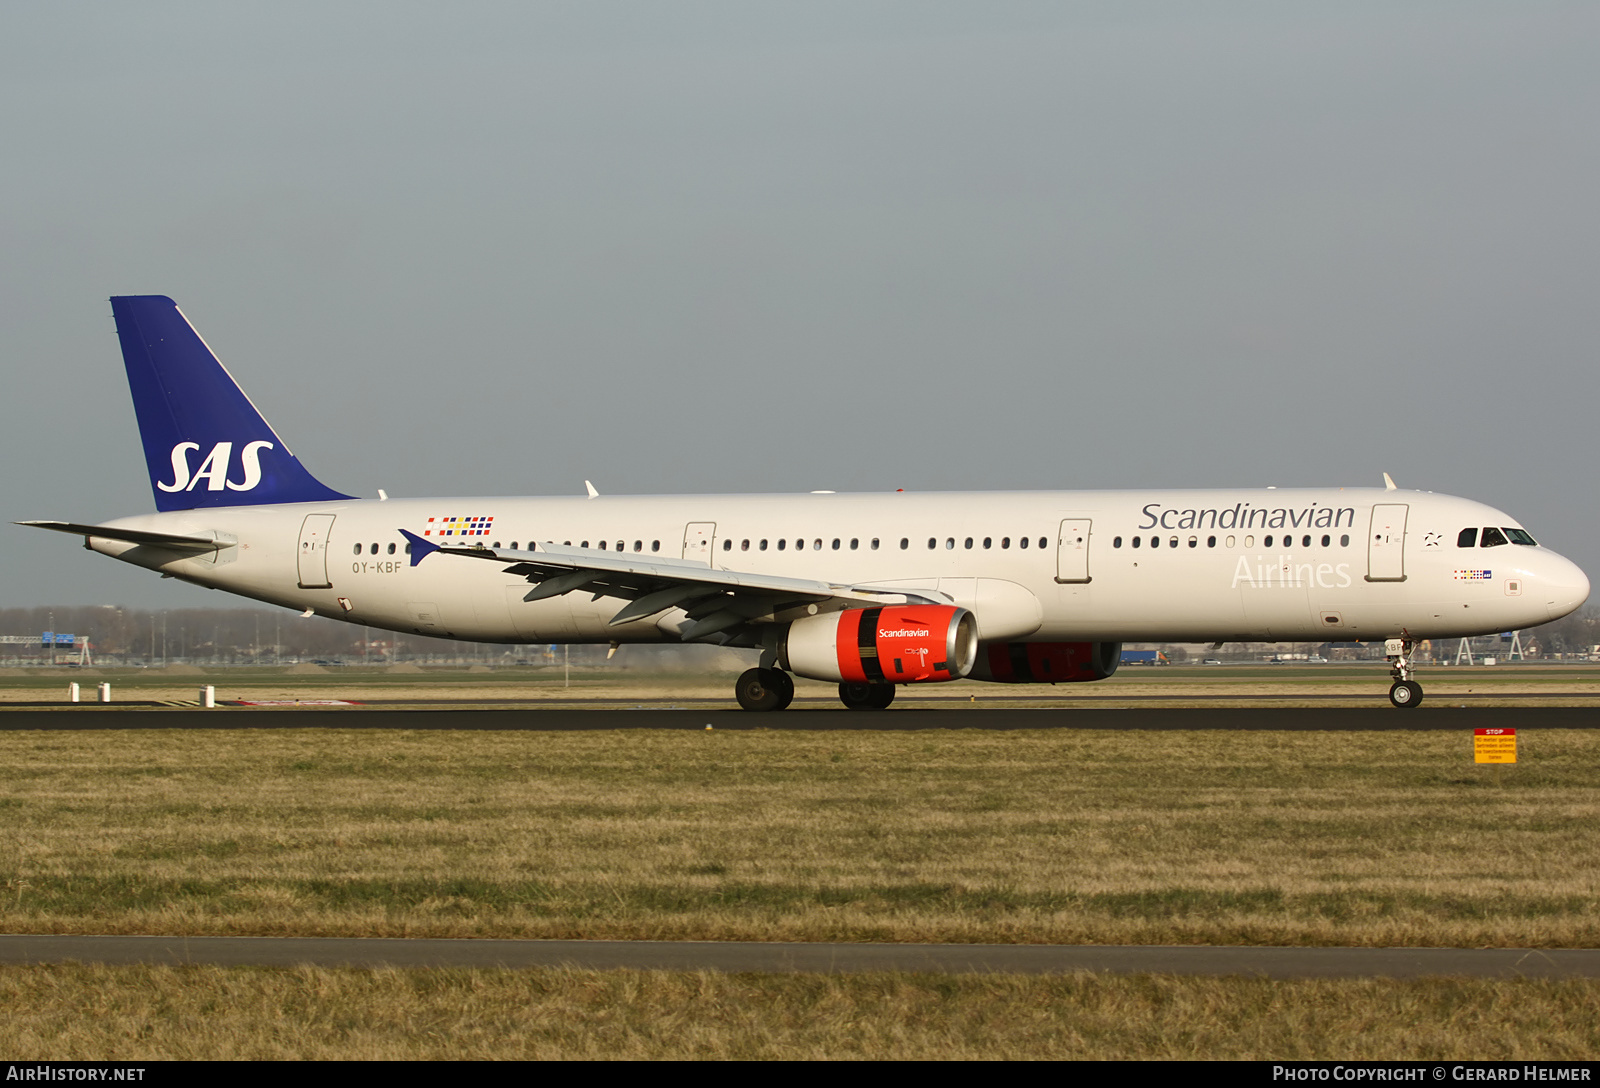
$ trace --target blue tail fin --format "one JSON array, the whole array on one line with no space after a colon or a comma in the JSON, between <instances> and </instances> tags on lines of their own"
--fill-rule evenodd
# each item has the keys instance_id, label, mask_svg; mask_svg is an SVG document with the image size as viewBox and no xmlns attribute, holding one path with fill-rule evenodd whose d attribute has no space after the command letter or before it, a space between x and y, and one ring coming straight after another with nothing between
<instances>
[{"instance_id":1,"label":"blue tail fin","mask_svg":"<svg viewBox=\"0 0 1600 1088\"><path fill-rule=\"evenodd\" d=\"M157 509L164 512L209 507L315 502L350 498L319 483L288 450L169 297L161 296L123 296L111 300Z\"/></svg>"}]
</instances>

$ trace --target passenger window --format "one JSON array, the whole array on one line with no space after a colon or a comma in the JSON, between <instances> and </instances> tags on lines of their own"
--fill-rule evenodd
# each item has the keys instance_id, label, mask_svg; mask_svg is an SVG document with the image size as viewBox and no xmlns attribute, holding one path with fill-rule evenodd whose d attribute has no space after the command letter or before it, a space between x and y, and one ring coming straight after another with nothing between
<instances>
[{"instance_id":1,"label":"passenger window","mask_svg":"<svg viewBox=\"0 0 1600 1088\"><path fill-rule=\"evenodd\" d=\"M1235 547L1236 538L1230 534L1225 540L1225 546L1229 548Z\"/></svg>"},{"instance_id":2,"label":"passenger window","mask_svg":"<svg viewBox=\"0 0 1600 1088\"><path fill-rule=\"evenodd\" d=\"M879 538L872 538L870 545L871 550L879 550L880 542Z\"/></svg>"},{"instance_id":3,"label":"passenger window","mask_svg":"<svg viewBox=\"0 0 1600 1088\"><path fill-rule=\"evenodd\" d=\"M992 537L985 537L983 541L983 549L992 549Z\"/></svg>"},{"instance_id":4,"label":"passenger window","mask_svg":"<svg viewBox=\"0 0 1600 1088\"><path fill-rule=\"evenodd\" d=\"M786 550L787 544L787 538L780 538L777 542L777 549L781 551Z\"/></svg>"},{"instance_id":5,"label":"passenger window","mask_svg":"<svg viewBox=\"0 0 1600 1088\"><path fill-rule=\"evenodd\" d=\"M633 550L637 553L642 552L642 541L637 540L634 542L634 546Z\"/></svg>"},{"instance_id":6,"label":"passenger window","mask_svg":"<svg viewBox=\"0 0 1600 1088\"><path fill-rule=\"evenodd\" d=\"M1038 547L1042 549L1047 546L1047 538L1042 536L1038 540ZM1173 546L1176 546L1175 542Z\"/></svg>"},{"instance_id":7,"label":"passenger window","mask_svg":"<svg viewBox=\"0 0 1600 1088\"><path fill-rule=\"evenodd\" d=\"M928 548L931 550L936 548L937 543L935 538L929 538L928 543Z\"/></svg>"},{"instance_id":8,"label":"passenger window","mask_svg":"<svg viewBox=\"0 0 1600 1088\"><path fill-rule=\"evenodd\" d=\"M814 541L814 550L823 550L823 540L819 538ZM838 541L835 539L834 548L838 548Z\"/></svg>"},{"instance_id":9,"label":"passenger window","mask_svg":"<svg viewBox=\"0 0 1600 1088\"><path fill-rule=\"evenodd\" d=\"M1207 548L1215 548L1217 545L1217 539L1214 535L1207 538Z\"/></svg>"},{"instance_id":10,"label":"passenger window","mask_svg":"<svg viewBox=\"0 0 1600 1088\"><path fill-rule=\"evenodd\" d=\"M1254 540L1253 535L1247 535L1244 539L1244 548L1254 548Z\"/></svg>"},{"instance_id":11,"label":"passenger window","mask_svg":"<svg viewBox=\"0 0 1600 1088\"><path fill-rule=\"evenodd\" d=\"M1131 541L1132 547L1136 549L1141 547L1142 538L1135 536Z\"/></svg>"},{"instance_id":12,"label":"passenger window","mask_svg":"<svg viewBox=\"0 0 1600 1088\"><path fill-rule=\"evenodd\" d=\"M909 542L908 538L901 538L900 547L902 550L906 550L909 546Z\"/></svg>"},{"instance_id":13,"label":"passenger window","mask_svg":"<svg viewBox=\"0 0 1600 1088\"><path fill-rule=\"evenodd\" d=\"M387 554L393 555L396 551L396 545L392 542L387 545Z\"/></svg>"},{"instance_id":14,"label":"passenger window","mask_svg":"<svg viewBox=\"0 0 1600 1088\"><path fill-rule=\"evenodd\" d=\"M759 547L759 551L764 551L768 549L768 540L764 538L760 540Z\"/></svg>"},{"instance_id":15,"label":"passenger window","mask_svg":"<svg viewBox=\"0 0 1600 1088\"><path fill-rule=\"evenodd\" d=\"M616 542L616 548L615 550L620 552L625 550L625 542L620 540Z\"/></svg>"},{"instance_id":16,"label":"passenger window","mask_svg":"<svg viewBox=\"0 0 1600 1088\"><path fill-rule=\"evenodd\" d=\"M1321 539L1321 546L1325 548L1331 545L1331 537L1325 533Z\"/></svg>"},{"instance_id":17,"label":"passenger window","mask_svg":"<svg viewBox=\"0 0 1600 1088\"><path fill-rule=\"evenodd\" d=\"M1004 550L1010 548L1011 540L1009 537L1004 537L1001 542L1001 548Z\"/></svg>"},{"instance_id":18,"label":"passenger window","mask_svg":"<svg viewBox=\"0 0 1600 1088\"><path fill-rule=\"evenodd\" d=\"M410 555L411 553L412 546L410 542L407 542L404 546L403 551L405 555Z\"/></svg>"},{"instance_id":19,"label":"passenger window","mask_svg":"<svg viewBox=\"0 0 1600 1088\"><path fill-rule=\"evenodd\" d=\"M1264 539L1263 546L1270 549L1273 545L1274 536L1268 534Z\"/></svg>"},{"instance_id":20,"label":"passenger window","mask_svg":"<svg viewBox=\"0 0 1600 1088\"><path fill-rule=\"evenodd\" d=\"M659 552L660 548L660 540L653 540L651 546L652 552ZM727 540L724 545L725 550L728 550L729 545L731 545L731 540Z\"/></svg>"},{"instance_id":21,"label":"passenger window","mask_svg":"<svg viewBox=\"0 0 1600 1088\"><path fill-rule=\"evenodd\" d=\"M354 549L353 554L358 555L362 553L363 546L358 543L354 545Z\"/></svg>"},{"instance_id":22,"label":"passenger window","mask_svg":"<svg viewBox=\"0 0 1600 1088\"><path fill-rule=\"evenodd\" d=\"M955 542L954 538L947 538L946 545L947 550L953 550L955 546Z\"/></svg>"},{"instance_id":23,"label":"passenger window","mask_svg":"<svg viewBox=\"0 0 1600 1088\"><path fill-rule=\"evenodd\" d=\"M1507 544L1508 542L1500 530L1494 527L1485 527L1482 532L1480 547L1487 548Z\"/></svg>"},{"instance_id":24,"label":"passenger window","mask_svg":"<svg viewBox=\"0 0 1600 1088\"><path fill-rule=\"evenodd\" d=\"M850 550L858 550L859 546L859 538L852 538L850 542Z\"/></svg>"},{"instance_id":25,"label":"passenger window","mask_svg":"<svg viewBox=\"0 0 1600 1088\"><path fill-rule=\"evenodd\" d=\"M1174 536L1169 539L1169 547L1176 549L1179 545L1179 537ZM1040 545L1043 548L1045 542L1041 538Z\"/></svg>"},{"instance_id":26,"label":"passenger window","mask_svg":"<svg viewBox=\"0 0 1600 1088\"><path fill-rule=\"evenodd\" d=\"M805 545L803 539L796 539L796 550L804 550Z\"/></svg>"},{"instance_id":27,"label":"passenger window","mask_svg":"<svg viewBox=\"0 0 1600 1088\"><path fill-rule=\"evenodd\" d=\"M1160 545L1160 540L1158 536L1152 536L1150 543L1150 548L1158 548Z\"/></svg>"},{"instance_id":28,"label":"passenger window","mask_svg":"<svg viewBox=\"0 0 1600 1088\"><path fill-rule=\"evenodd\" d=\"M1457 548L1471 548L1476 546L1478 529L1475 527L1470 527L1460 531L1457 540Z\"/></svg>"},{"instance_id":29,"label":"passenger window","mask_svg":"<svg viewBox=\"0 0 1600 1088\"><path fill-rule=\"evenodd\" d=\"M723 551L730 551L731 549L732 543L731 539L725 539L723 543Z\"/></svg>"},{"instance_id":30,"label":"passenger window","mask_svg":"<svg viewBox=\"0 0 1600 1088\"><path fill-rule=\"evenodd\" d=\"M1122 539L1119 535L1113 538L1113 548L1120 549L1122 546Z\"/></svg>"},{"instance_id":31,"label":"passenger window","mask_svg":"<svg viewBox=\"0 0 1600 1088\"><path fill-rule=\"evenodd\" d=\"M833 550L840 550L841 542L839 538L834 538L831 546Z\"/></svg>"},{"instance_id":32,"label":"passenger window","mask_svg":"<svg viewBox=\"0 0 1600 1088\"><path fill-rule=\"evenodd\" d=\"M1029 548L1029 538L1020 538L1019 542L1019 546L1024 549Z\"/></svg>"},{"instance_id":33,"label":"passenger window","mask_svg":"<svg viewBox=\"0 0 1600 1088\"><path fill-rule=\"evenodd\" d=\"M741 551L748 551L750 547L750 539L743 539L741 542Z\"/></svg>"},{"instance_id":34,"label":"passenger window","mask_svg":"<svg viewBox=\"0 0 1600 1088\"><path fill-rule=\"evenodd\" d=\"M597 542L597 546L598 550L607 550L607 541L601 540Z\"/></svg>"},{"instance_id":35,"label":"passenger window","mask_svg":"<svg viewBox=\"0 0 1600 1088\"><path fill-rule=\"evenodd\" d=\"M1340 540L1340 547L1348 547L1350 538L1349 538L1348 534L1342 534Z\"/></svg>"},{"instance_id":36,"label":"passenger window","mask_svg":"<svg viewBox=\"0 0 1600 1088\"><path fill-rule=\"evenodd\" d=\"M583 540L579 545L583 548L589 548L589 543L587 540Z\"/></svg>"},{"instance_id":37,"label":"passenger window","mask_svg":"<svg viewBox=\"0 0 1600 1088\"><path fill-rule=\"evenodd\" d=\"M965 538L964 544L964 548L970 550L973 546L974 542L973 538Z\"/></svg>"}]
</instances>

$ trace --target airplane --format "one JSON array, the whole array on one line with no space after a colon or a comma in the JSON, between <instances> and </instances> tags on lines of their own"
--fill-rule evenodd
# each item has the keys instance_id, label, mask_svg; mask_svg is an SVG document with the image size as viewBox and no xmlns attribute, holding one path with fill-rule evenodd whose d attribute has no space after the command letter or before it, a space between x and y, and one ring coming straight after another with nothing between
<instances>
[{"instance_id":1,"label":"airplane","mask_svg":"<svg viewBox=\"0 0 1600 1088\"><path fill-rule=\"evenodd\" d=\"M158 512L92 524L33 520L22 524L79 535L90 550L188 582L351 623L434 637L493 643L707 643L760 650L759 664L737 678L735 698L748 711L783 710L794 697L794 675L836 684L849 709L887 709L901 685L970 679L1006 684L1092 682L1116 672L1123 642L1385 641L1394 707L1415 708L1424 696L1411 658L1422 640L1482 635L1541 624L1576 611L1589 596L1589 580L1574 563L1540 544L1512 516L1468 499L1397 488L1385 473L1384 488L762 495L610 496L539 497L357 498L325 486L292 454L169 297L121 296L110 299Z\"/></svg>"}]
</instances>

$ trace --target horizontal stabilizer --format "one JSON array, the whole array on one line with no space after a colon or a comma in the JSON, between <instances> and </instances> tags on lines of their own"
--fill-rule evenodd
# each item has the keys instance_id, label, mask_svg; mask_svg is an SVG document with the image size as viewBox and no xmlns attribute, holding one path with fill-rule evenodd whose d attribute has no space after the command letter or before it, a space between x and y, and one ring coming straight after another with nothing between
<instances>
[{"instance_id":1,"label":"horizontal stabilizer","mask_svg":"<svg viewBox=\"0 0 1600 1088\"><path fill-rule=\"evenodd\" d=\"M217 550L229 544L207 537L195 536L55 521L22 521L15 524L52 530L82 536L121 541L136 544L196 551Z\"/></svg>"}]
</instances>

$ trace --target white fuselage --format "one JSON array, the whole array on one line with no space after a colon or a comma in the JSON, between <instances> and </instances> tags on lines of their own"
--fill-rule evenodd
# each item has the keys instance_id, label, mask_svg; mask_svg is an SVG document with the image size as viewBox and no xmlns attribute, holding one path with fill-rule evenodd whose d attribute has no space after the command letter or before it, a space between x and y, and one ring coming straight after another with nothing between
<instances>
[{"instance_id":1,"label":"white fuselage","mask_svg":"<svg viewBox=\"0 0 1600 1088\"><path fill-rule=\"evenodd\" d=\"M1589 581L1574 564L1546 548L1529 544L1458 547L1460 532L1469 527L1521 528L1516 520L1479 502L1425 492L1369 489L1273 489L1242 491L1129 491L366 500L192 510L120 519L115 527L216 536L232 545L199 557L94 537L89 545L97 551L205 586L361 624L434 636L507 643L674 640L684 624L677 609L615 628L606 625L623 602L579 591L527 604L528 582L500 565L441 553L411 565L401 528L444 544L530 549L542 541L657 558L697 558L718 569L938 591L975 613L981 640L1234 641L1339 640L1468 636L1536 625L1569 613L1586 600Z\"/></svg>"}]
</instances>

